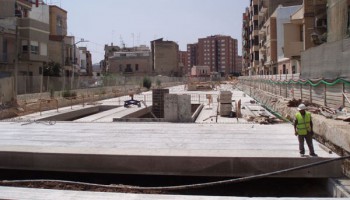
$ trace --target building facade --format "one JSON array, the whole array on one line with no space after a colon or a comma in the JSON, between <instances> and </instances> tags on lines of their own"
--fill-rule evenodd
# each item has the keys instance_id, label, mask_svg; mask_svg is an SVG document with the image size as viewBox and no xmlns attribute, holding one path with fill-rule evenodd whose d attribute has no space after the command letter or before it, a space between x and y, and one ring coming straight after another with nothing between
<instances>
[{"instance_id":1,"label":"building facade","mask_svg":"<svg viewBox=\"0 0 350 200\"><path fill-rule=\"evenodd\" d=\"M277 64L273 57L273 55L269 55L267 47L265 43L269 46L270 44L270 54L272 50L274 43L275 38L269 32L272 28L267 26L267 24L271 24L271 22L273 27L274 20L269 19L275 11L278 6L282 6L286 7L299 5L303 5L303 0L251 0L249 6L246 11L243 15L243 41L242 48L243 56L243 68L242 70L244 75L251 75L266 74L274 72L274 70L267 69L266 65L275 67L275 73L277 70ZM270 35L270 41L268 41L268 35ZM270 57L270 60L267 58Z\"/></svg>"},{"instance_id":2,"label":"building facade","mask_svg":"<svg viewBox=\"0 0 350 200\"><path fill-rule=\"evenodd\" d=\"M196 63L201 66L210 66L210 71L214 72L218 72L222 75L227 75L235 73L239 73L242 69L237 65L238 55L238 47L237 40L229 36L215 35L216 36L211 36L204 38L198 39L198 44L192 44L188 45L187 54L188 52L188 64L191 69L194 65Z\"/></svg>"},{"instance_id":3,"label":"building facade","mask_svg":"<svg viewBox=\"0 0 350 200\"><path fill-rule=\"evenodd\" d=\"M190 73L189 69L187 65L188 62L187 51L179 51L179 59L178 57L179 63L179 67L181 74L180 76L185 76L190 74Z\"/></svg>"},{"instance_id":4,"label":"building facade","mask_svg":"<svg viewBox=\"0 0 350 200\"><path fill-rule=\"evenodd\" d=\"M315 29L311 29L312 42L315 47L301 52L301 62L302 66L301 73L302 78L307 79L321 79L334 80L341 78L350 81L350 69L349 65L350 61L350 4L350 0L326 0L326 6L322 4L315 7L318 9L304 8L305 12L304 16L310 16L314 18L315 25ZM304 26L307 26L306 22L310 19L308 17L305 21ZM322 34L322 32L325 28L326 25L326 34ZM307 5L312 5L313 1L309 1ZM327 19L325 24L324 18ZM320 3L325 3L324 1Z\"/></svg>"},{"instance_id":5,"label":"building facade","mask_svg":"<svg viewBox=\"0 0 350 200\"><path fill-rule=\"evenodd\" d=\"M165 41L161 38L153 41L151 41L152 57L152 68L153 72L155 75L176 76L181 76L181 70L179 67L179 62L178 57L179 51L179 47L177 43L172 41Z\"/></svg>"},{"instance_id":6,"label":"building facade","mask_svg":"<svg viewBox=\"0 0 350 200\"><path fill-rule=\"evenodd\" d=\"M116 44L115 46L112 42L111 45L107 45L107 43L104 48L105 55L104 56L104 60L102 62L102 73L108 73L109 71L110 65L109 58L115 55L113 54L116 52L122 51L120 50L122 49L118 46Z\"/></svg>"},{"instance_id":7,"label":"building facade","mask_svg":"<svg viewBox=\"0 0 350 200\"><path fill-rule=\"evenodd\" d=\"M209 66L193 66L191 69L191 76L194 77L209 77L211 73L210 68Z\"/></svg>"},{"instance_id":8,"label":"building facade","mask_svg":"<svg viewBox=\"0 0 350 200\"><path fill-rule=\"evenodd\" d=\"M199 63L198 60L198 43L194 43L196 44L187 44L187 67L190 71L191 68Z\"/></svg>"},{"instance_id":9,"label":"building facade","mask_svg":"<svg viewBox=\"0 0 350 200\"><path fill-rule=\"evenodd\" d=\"M108 59L109 63L108 72L110 73L117 74L130 75L141 76L148 75L152 74L151 63L151 53L149 48L145 45L140 45L142 46L131 48L124 48L119 51L115 51L112 56L111 55Z\"/></svg>"}]
</instances>

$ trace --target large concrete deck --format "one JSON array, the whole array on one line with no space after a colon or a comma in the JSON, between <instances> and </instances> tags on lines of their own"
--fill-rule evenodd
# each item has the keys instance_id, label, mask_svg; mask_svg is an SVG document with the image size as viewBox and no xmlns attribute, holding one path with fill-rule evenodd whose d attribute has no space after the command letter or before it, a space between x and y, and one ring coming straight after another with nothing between
<instances>
[{"instance_id":1,"label":"large concrete deck","mask_svg":"<svg viewBox=\"0 0 350 200\"><path fill-rule=\"evenodd\" d=\"M336 157L336 155L327 153L315 141L315 148L319 158L301 158L298 153L298 142L293 133L293 128L290 124L286 124L266 126L254 124L196 124L148 123L92 123L58 122L52 126L40 123L26 124L15 122L1 122L0 147L0 168L7 169L15 169L107 173L132 174L182 175L195 176L223 176L238 177L259 174L288 168ZM337 177L341 175L341 168L340 163L331 163L326 165L287 174L281 174L280 177Z\"/></svg>"}]
</instances>

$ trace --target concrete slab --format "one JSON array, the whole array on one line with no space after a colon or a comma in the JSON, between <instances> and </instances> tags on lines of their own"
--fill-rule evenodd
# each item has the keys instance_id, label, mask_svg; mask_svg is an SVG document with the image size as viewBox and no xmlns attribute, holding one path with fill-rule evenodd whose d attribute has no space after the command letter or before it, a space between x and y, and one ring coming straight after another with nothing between
<instances>
[{"instance_id":1,"label":"concrete slab","mask_svg":"<svg viewBox=\"0 0 350 200\"><path fill-rule=\"evenodd\" d=\"M126 200L176 200L239 200L264 200L268 199L273 200L299 200L304 198L260 198L238 197L226 197L204 196L194 196L172 195L162 195L140 194L133 194L113 193L91 192L72 191L60 190L31 189L23 188L4 187L0 187L0 199L23 200L45 200L49 199L54 200L94 200L98 199L111 200L119 199ZM338 198L306 198L309 200L333 200Z\"/></svg>"},{"instance_id":2,"label":"concrete slab","mask_svg":"<svg viewBox=\"0 0 350 200\"><path fill-rule=\"evenodd\" d=\"M336 157L338 156L326 152L315 143L315 149L320 157L316 158L300 158L298 152L298 142L293 133L293 127L289 124L266 126L246 124L191 124L151 123L78 123L58 122L53 126L37 123L26 125L14 122L1 122L0 147L0 168L7 169L16 169L107 173L131 174L185 175L194 176L224 176L237 177L253 175L284 169ZM331 163L326 165L306 170L280 175L280 177L339 177L341 173L340 163Z\"/></svg>"}]
</instances>

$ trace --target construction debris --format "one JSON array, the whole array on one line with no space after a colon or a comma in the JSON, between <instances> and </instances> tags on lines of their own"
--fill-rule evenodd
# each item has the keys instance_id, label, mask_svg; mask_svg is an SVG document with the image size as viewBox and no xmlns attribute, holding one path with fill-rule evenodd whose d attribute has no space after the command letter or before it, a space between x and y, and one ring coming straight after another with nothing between
<instances>
[{"instance_id":1,"label":"construction debris","mask_svg":"<svg viewBox=\"0 0 350 200\"><path fill-rule=\"evenodd\" d=\"M273 116L267 115L262 114L261 116L250 116L246 117L246 119L248 122L252 122L264 125L272 124L283 123L283 120L281 120Z\"/></svg>"},{"instance_id":2,"label":"construction debris","mask_svg":"<svg viewBox=\"0 0 350 200\"><path fill-rule=\"evenodd\" d=\"M297 100L293 98L293 99L288 102L288 107L298 107L302 102L302 100L300 99Z\"/></svg>"}]
</instances>

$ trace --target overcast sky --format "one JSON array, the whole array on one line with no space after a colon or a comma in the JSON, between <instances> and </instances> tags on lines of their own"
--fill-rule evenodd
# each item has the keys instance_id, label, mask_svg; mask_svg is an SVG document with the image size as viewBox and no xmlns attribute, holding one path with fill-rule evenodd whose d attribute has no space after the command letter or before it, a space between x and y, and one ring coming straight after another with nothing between
<instances>
[{"instance_id":1,"label":"overcast sky","mask_svg":"<svg viewBox=\"0 0 350 200\"><path fill-rule=\"evenodd\" d=\"M244 10L249 4L249 0L101 0L97 1L89 0L47 0L47 3L54 3L64 9L68 12L68 34L76 36L77 40L83 38L91 42L85 43L80 43L81 46L87 46L92 53L94 63L98 62L103 59L104 51L104 45L113 43L120 46L122 40L128 47L145 44L149 47L151 39L162 38L176 42L180 45L180 50L185 51L187 43L195 43L200 38L217 34L228 35L239 40L239 52L241 52L241 40L242 14Z\"/></svg>"}]
</instances>

